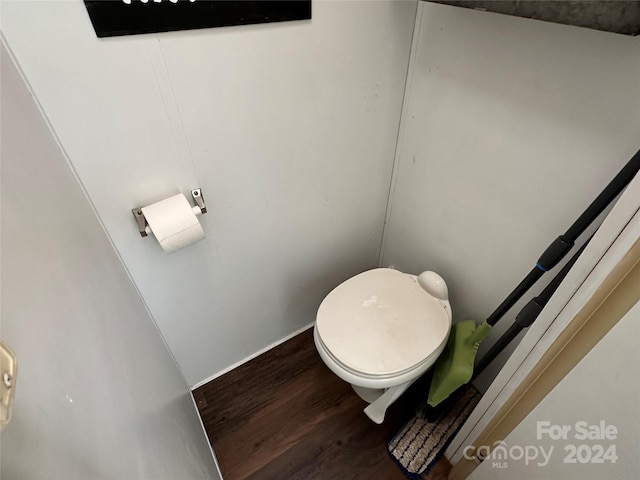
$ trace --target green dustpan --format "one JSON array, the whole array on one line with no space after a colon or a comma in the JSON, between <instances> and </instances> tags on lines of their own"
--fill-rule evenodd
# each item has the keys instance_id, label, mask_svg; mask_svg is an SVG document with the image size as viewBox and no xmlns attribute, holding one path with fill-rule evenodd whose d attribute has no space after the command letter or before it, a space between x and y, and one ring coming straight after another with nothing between
<instances>
[{"instance_id":1,"label":"green dustpan","mask_svg":"<svg viewBox=\"0 0 640 480\"><path fill-rule=\"evenodd\" d=\"M473 373L475 360L479 344L489 333L492 327L485 321L477 326L473 319L453 324L445 349L437 361L429 392L428 404L434 408L460 387L468 383L472 377Z\"/></svg>"}]
</instances>

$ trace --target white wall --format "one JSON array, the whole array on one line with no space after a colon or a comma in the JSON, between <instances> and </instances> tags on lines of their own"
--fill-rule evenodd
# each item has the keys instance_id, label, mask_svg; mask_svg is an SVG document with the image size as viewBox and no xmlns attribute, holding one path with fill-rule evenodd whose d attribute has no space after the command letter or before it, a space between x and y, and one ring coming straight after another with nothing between
<instances>
[{"instance_id":1,"label":"white wall","mask_svg":"<svg viewBox=\"0 0 640 480\"><path fill-rule=\"evenodd\" d=\"M506 449L510 453L505 463L496 462L504 467L499 469L490 458L484 461L469 478L474 480L487 479L495 480L517 478L522 480L539 478L593 480L605 478L614 479L625 479L636 478L640 467L640 460L637 453L640 449L638 395L640 388L640 357L637 346L637 340L640 335L640 303L635 305L620 321L505 439ZM610 431L612 426L617 430L615 438L588 439L576 438L584 429L584 424L576 429L577 422L585 422L589 426L596 425L599 432L602 420ZM541 430L538 438L538 422L546 422L547 426L570 426L565 438L552 437ZM565 458L591 460L599 450L595 445L601 445L604 451L615 452L618 458L604 457L603 463L587 462L566 463ZM518 447L529 448L530 457L534 457L533 448L537 448L539 457L529 462L519 458ZM572 446L580 450L580 457L571 456ZM540 448L544 449L548 462L544 460Z\"/></svg>"},{"instance_id":2,"label":"white wall","mask_svg":"<svg viewBox=\"0 0 640 480\"><path fill-rule=\"evenodd\" d=\"M77 172L111 238L190 385L194 385L313 321L316 309L324 295L340 281L377 264L415 14L416 1L313 1L313 20L97 40L81 0L47 2L2 2L2 31ZM152 238L140 239L129 210L197 187L201 186L210 212L202 218L207 240L167 257Z\"/></svg>"},{"instance_id":3,"label":"white wall","mask_svg":"<svg viewBox=\"0 0 640 480\"><path fill-rule=\"evenodd\" d=\"M219 478L187 386L137 293L18 72L2 47L1 95L2 111L1 151L2 339L17 353L18 371L13 419L2 431L1 476L6 479L95 479L99 478L140 479L204 479Z\"/></svg>"},{"instance_id":4,"label":"white wall","mask_svg":"<svg viewBox=\"0 0 640 480\"><path fill-rule=\"evenodd\" d=\"M449 285L455 319L486 318L534 265L539 255L555 237L563 233L640 146L640 44L638 38L423 2L419 6L390 205L380 263L415 272L431 268L441 273ZM506 316L482 344L479 357L511 323L514 315ZM494 375L500 361L487 371L486 378Z\"/></svg>"}]
</instances>

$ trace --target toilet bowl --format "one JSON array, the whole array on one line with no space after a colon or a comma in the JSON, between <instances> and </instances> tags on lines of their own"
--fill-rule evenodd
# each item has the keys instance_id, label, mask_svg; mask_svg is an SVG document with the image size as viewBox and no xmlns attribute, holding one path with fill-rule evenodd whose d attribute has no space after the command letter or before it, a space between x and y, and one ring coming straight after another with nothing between
<instances>
[{"instance_id":1,"label":"toilet bowl","mask_svg":"<svg viewBox=\"0 0 640 480\"><path fill-rule=\"evenodd\" d=\"M328 294L319 307L314 328L314 342L322 360L337 376L351 384L356 393L369 404L364 411L376 423L382 423L387 408L416 380L432 366L445 347L451 327L451 311L446 284L438 274L428 271L417 276L386 268L378 268L364 272L345 281Z\"/></svg>"}]
</instances>

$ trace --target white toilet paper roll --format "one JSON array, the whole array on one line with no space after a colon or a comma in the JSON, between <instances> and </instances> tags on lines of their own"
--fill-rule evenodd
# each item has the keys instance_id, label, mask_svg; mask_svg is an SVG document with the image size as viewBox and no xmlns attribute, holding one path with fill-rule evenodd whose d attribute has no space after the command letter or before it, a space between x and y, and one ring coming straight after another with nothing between
<instances>
[{"instance_id":1,"label":"white toilet paper roll","mask_svg":"<svg viewBox=\"0 0 640 480\"><path fill-rule=\"evenodd\" d=\"M165 252L170 254L175 252L205 238L204 232L196 216L201 210L197 207L192 207L182 193L142 208L142 212L152 232Z\"/></svg>"}]
</instances>

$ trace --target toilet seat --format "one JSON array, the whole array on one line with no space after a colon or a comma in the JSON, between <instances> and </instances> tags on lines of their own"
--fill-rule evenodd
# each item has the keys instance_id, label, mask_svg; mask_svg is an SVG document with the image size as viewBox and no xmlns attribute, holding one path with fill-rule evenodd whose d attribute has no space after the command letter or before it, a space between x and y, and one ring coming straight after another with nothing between
<instances>
[{"instance_id":1,"label":"toilet seat","mask_svg":"<svg viewBox=\"0 0 640 480\"><path fill-rule=\"evenodd\" d=\"M443 349L439 348L416 365L407 368L401 371L397 371L389 374L369 374L355 370L346 365L333 355L323 342L318 333L317 327L314 331L314 339L319 351L325 360L329 360L339 370L338 376L342 376L346 371L350 376L349 380L351 383L355 377L364 381L382 382L386 380L392 380L395 384L398 377L411 376L411 373L418 370L423 370L427 367L432 365L440 354Z\"/></svg>"},{"instance_id":2,"label":"toilet seat","mask_svg":"<svg viewBox=\"0 0 640 480\"><path fill-rule=\"evenodd\" d=\"M444 347L450 330L451 322L450 313L447 309L448 303L437 300L420 286L414 277L392 269L381 268L367 271L349 279L338 286L325 298L318 310L316 321L316 341L335 364L355 376L365 379L385 379L399 377L433 363Z\"/></svg>"}]
</instances>

